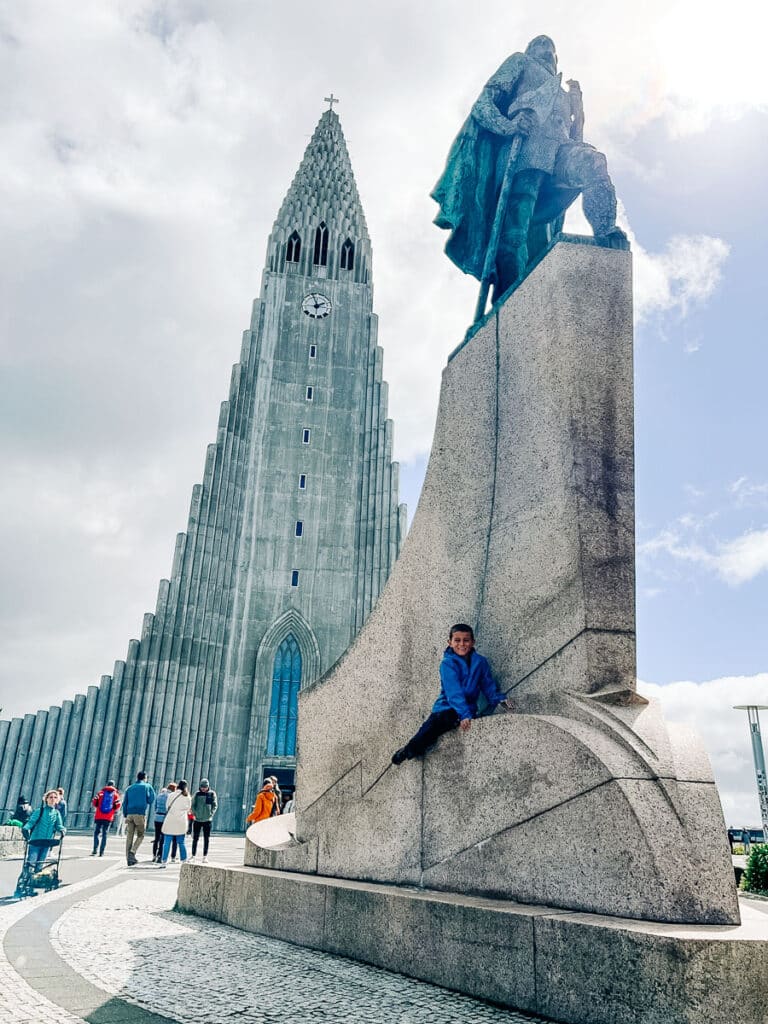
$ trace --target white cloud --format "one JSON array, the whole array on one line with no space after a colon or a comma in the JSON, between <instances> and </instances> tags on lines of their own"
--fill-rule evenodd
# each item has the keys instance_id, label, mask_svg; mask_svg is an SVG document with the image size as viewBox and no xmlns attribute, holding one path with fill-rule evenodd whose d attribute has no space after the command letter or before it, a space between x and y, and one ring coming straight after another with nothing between
<instances>
[{"instance_id":1,"label":"white cloud","mask_svg":"<svg viewBox=\"0 0 768 1024\"><path fill-rule=\"evenodd\" d=\"M96 680L123 651L171 560L174 533L186 526L186 507L210 440L258 283L270 226L330 89L342 96L340 111L374 244L373 276L398 459L416 459L429 449L442 367L470 321L478 286L445 260L429 194L455 134L484 81L510 52L547 27L558 44L564 76L582 79L590 141L629 167L637 131L660 120L672 131L699 130L721 97L730 112L762 109L767 89L761 61L748 59L764 37L755 14L746 40L736 5L728 19L703 19L693 1L649 0L643 7L588 0L586 8L548 0L534 7L497 0L446 0L439 8L396 0L382 6L339 0L318 21L316 4L208 4L198 0L128 0L118 5L89 0L67 6L29 0L0 11L0 128L4 142L0 155L0 343L8 386L0 402L2 510L2 536L13 557L15 586L4 580L16 606L0 624L0 636L13 636L17 658L0 657L0 684L16 692L21 671L27 700L57 699ZM712 294L728 251L721 238L676 238L648 253L635 241L637 315L683 314ZM62 650L54 679L45 659L30 659L44 629L51 650Z\"/></svg>"},{"instance_id":2,"label":"white cloud","mask_svg":"<svg viewBox=\"0 0 768 1024\"><path fill-rule=\"evenodd\" d=\"M682 317L686 316L692 307L703 304L714 292L722 277L722 269L731 247L722 239L705 235L691 236L675 235L668 242L661 253L650 253L639 243L632 230L628 229L634 255L634 284L635 316L637 323L657 313L676 313ZM700 349L700 339L692 339L685 342L685 351L690 354Z\"/></svg>"},{"instance_id":3,"label":"white cloud","mask_svg":"<svg viewBox=\"0 0 768 1024\"><path fill-rule=\"evenodd\" d=\"M703 682L681 681L661 686L640 681L638 688L643 694L660 700L666 719L691 725L702 738L711 760L727 824L734 827L760 825L760 814L749 731L745 711L730 710L737 704L768 704L768 672L750 676L725 677ZM762 720L764 746L768 733L768 717Z\"/></svg>"},{"instance_id":4,"label":"white cloud","mask_svg":"<svg viewBox=\"0 0 768 1024\"><path fill-rule=\"evenodd\" d=\"M745 507L754 505L763 506L768 504L768 483L754 483L746 476L741 476L730 485L728 491L734 496L737 507Z\"/></svg>"},{"instance_id":5,"label":"white cloud","mask_svg":"<svg viewBox=\"0 0 768 1024\"><path fill-rule=\"evenodd\" d=\"M735 586L751 580L768 569L768 529L750 531L722 545L721 549L715 557L715 567L720 576L730 585Z\"/></svg>"},{"instance_id":6,"label":"white cloud","mask_svg":"<svg viewBox=\"0 0 768 1024\"><path fill-rule=\"evenodd\" d=\"M638 556L652 559L665 555L676 561L694 564L714 573L729 586L737 586L749 582L768 569L768 529L748 531L730 540L722 541L711 539L704 541L694 539L693 535L702 528L702 520L692 516L680 516L674 526L663 529L654 536L637 545Z\"/></svg>"}]
</instances>

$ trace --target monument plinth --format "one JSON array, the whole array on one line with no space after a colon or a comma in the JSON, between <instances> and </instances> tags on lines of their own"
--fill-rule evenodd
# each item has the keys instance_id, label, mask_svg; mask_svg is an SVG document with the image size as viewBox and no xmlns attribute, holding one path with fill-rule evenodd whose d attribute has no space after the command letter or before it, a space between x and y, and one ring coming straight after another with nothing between
<instances>
[{"instance_id":1,"label":"monument plinth","mask_svg":"<svg viewBox=\"0 0 768 1024\"><path fill-rule=\"evenodd\" d=\"M768 981L758 968L768 950L768 917L740 917L722 813L706 755L694 735L664 722L658 706L635 691L631 258L628 252L567 239L555 246L452 356L444 372L434 443L421 499L406 544L378 606L344 657L300 698L296 841L283 850L248 844L243 869L183 868L179 906L253 930L359 959L567 1022L721 1022L739 1019L762 1024ZM477 719L468 732L449 733L424 759L393 767L390 753L412 733L434 701L439 655L452 621L474 622L480 646L516 713Z\"/></svg>"}]
</instances>

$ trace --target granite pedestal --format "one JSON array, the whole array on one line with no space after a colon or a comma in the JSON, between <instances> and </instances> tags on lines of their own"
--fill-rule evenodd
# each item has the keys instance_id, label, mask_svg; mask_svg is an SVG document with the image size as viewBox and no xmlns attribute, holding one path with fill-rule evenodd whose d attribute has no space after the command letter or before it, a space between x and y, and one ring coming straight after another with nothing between
<instances>
[{"instance_id":1,"label":"granite pedestal","mask_svg":"<svg viewBox=\"0 0 768 1024\"><path fill-rule=\"evenodd\" d=\"M664 722L659 707L636 693L635 664L631 256L577 240L562 240L452 357L444 372L434 443L420 503L401 557L371 618L339 663L300 697L296 841L283 850L248 841L244 873L212 880L209 898L185 868L180 889L181 905L300 943L333 942L335 950L526 1010L533 985L538 1011L565 1021L714 1021L740 984L748 1008L755 988L768 1006L768 978L751 970L768 952L768 930L742 929L722 812L706 754L694 734ZM427 715L437 690L437 667L451 622L475 624L479 647L514 706L514 714L481 718L465 733L449 733L424 759L393 767L389 758ZM263 912L274 900L291 902L290 889L310 926L293 926ZM486 972L460 968L462 956L480 947L499 967ZM707 964L711 984L705 1000L698 975L690 963ZM765 1024L765 1017L740 1013L740 1020ZM247 867L298 874L250 872Z\"/></svg>"}]
</instances>

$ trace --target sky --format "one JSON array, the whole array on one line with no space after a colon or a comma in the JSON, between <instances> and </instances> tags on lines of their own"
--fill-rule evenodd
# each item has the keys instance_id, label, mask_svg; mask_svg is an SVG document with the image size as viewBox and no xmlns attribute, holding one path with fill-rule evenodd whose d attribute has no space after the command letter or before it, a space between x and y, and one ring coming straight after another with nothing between
<instances>
[{"instance_id":1,"label":"sky","mask_svg":"<svg viewBox=\"0 0 768 1024\"><path fill-rule=\"evenodd\" d=\"M729 824L758 823L759 815L745 715L731 704L768 701L765 613L768 594L768 473L765 396L768 362L763 307L768 227L763 183L768 179L768 79L761 67L768 20L763 4L734 0L709 18L698 1L648 0L641 6L589 0L576 5L555 0L355 3L257 0L82 0L77 4L0 0L0 481L0 703L5 718L62 701L108 674L155 603L158 580L169 574L175 534L185 528L192 485L198 480L260 280L271 225L331 90L336 97L374 248L373 275L403 498L414 511L431 443L441 370L471 320L477 285L446 260L430 194L455 134L484 83L507 56L544 31L555 39L564 76L581 82L586 112L585 138L606 153L635 256L638 670L642 691L659 697L669 717L695 724L709 748ZM584 219L576 208L565 227L582 231Z\"/></svg>"}]
</instances>

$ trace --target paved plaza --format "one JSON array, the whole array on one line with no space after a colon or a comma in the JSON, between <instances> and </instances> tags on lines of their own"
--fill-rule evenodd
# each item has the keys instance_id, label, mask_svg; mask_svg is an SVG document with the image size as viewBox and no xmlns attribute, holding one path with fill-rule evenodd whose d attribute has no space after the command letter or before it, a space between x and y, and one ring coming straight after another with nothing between
<instances>
[{"instance_id":1,"label":"paved plaza","mask_svg":"<svg viewBox=\"0 0 768 1024\"><path fill-rule=\"evenodd\" d=\"M173 1024L227 1024L238 1021L272 1024L323 1021L371 1021L383 1024L521 1024L542 1019L506 1010L443 989L345 959L268 939L174 911L179 866L160 870L145 861L130 870L125 865L122 840L111 836L105 857L90 859L90 837L68 836L62 860L62 886L58 891L22 901L0 900L0 1024ZM211 862L242 864L243 839L213 837ZM1 861L0 880L3 895L12 892L20 861ZM150 855L146 842L140 854Z\"/></svg>"}]
</instances>

